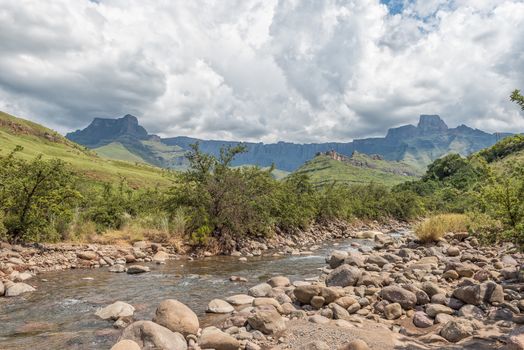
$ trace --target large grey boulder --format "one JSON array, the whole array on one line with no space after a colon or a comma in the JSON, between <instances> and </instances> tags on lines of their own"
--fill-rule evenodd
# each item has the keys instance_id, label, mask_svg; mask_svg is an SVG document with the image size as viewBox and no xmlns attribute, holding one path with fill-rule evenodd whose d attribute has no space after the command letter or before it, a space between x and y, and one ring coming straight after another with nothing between
<instances>
[{"instance_id":1,"label":"large grey boulder","mask_svg":"<svg viewBox=\"0 0 524 350\"><path fill-rule=\"evenodd\" d=\"M239 341L230 335L226 333L215 327L207 327L202 330L202 333L198 341L198 343L202 349L228 350L237 350L240 346Z\"/></svg>"},{"instance_id":2,"label":"large grey boulder","mask_svg":"<svg viewBox=\"0 0 524 350\"><path fill-rule=\"evenodd\" d=\"M183 336L179 333L173 332L165 327L150 321L137 321L125 328L119 340L120 341L127 339L136 342L142 350L187 350L187 344Z\"/></svg>"},{"instance_id":3,"label":"large grey boulder","mask_svg":"<svg viewBox=\"0 0 524 350\"><path fill-rule=\"evenodd\" d=\"M146 266L138 265L132 265L127 268L127 273L130 274L138 274L145 273L150 271L150 268Z\"/></svg>"},{"instance_id":4,"label":"large grey boulder","mask_svg":"<svg viewBox=\"0 0 524 350\"><path fill-rule=\"evenodd\" d=\"M341 286L339 287L355 286L360 278L362 274L361 270L359 268L345 264L343 264L331 272L328 276L326 280L326 285L329 286Z\"/></svg>"},{"instance_id":5,"label":"large grey boulder","mask_svg":"<svg viewBox=\"0 0 524 350\"><path fill-rule=\"evenodd\" d=\"M111 349L112 350L141 350L140 346L134 341L128 339L124 339L115 344Z\"/></svg>"},{"instance_id":6,"label":"large grey boulder","mask_svg":"<svg viewBox=\"0 0 524 350\"><path fill-rule=\"evenodd\" d=\"M284 330L286 326L284 320L278 312L274 310L260 310L249 316L247 321L252 328L261 332L268 335L271 335Z\"/></svg>"},{"instance_id":7,"label":"large grey boulder","mask_svg":"<svg viewBox=\"0 0 524 350\"><path fill-rule=\"evenodd\" d=\"M295 296L298 301L304 304L310 304L311 300L314 296L319 296L322 290L322 287L317 285L301 285L297 287L296 287L293 292Z\"/></svg>"},{"instance_id":8,"label":"large grey boulder","mask_svg":"<svg viewBox=\"0 0 524 350\"><path fill-rule=\"evenodd\" d=\"M272 290L272 286L267 283L262 283L251 287L248 291L248 295L249 295L256 298L257 297L264 297L269 296Z\"/></svg>"},{"instance_id":9,"label":"large grey boulder","mask_svg":"<svg viewBox=\"0 0 524 350\"><path fill-rule=\"evenodd\" d=\"M348 256L348 252L338 250L334 250L331 254L328 259L326 259L331 269L334 269L338 267L344 263L344 261Z\"/></svg>"},{"instance_id":10,"label":"large grey boulder","mask_svg":"<svg viewBox=\"0 0 524 350\"><path fill-rule=\"evenodd\" d=\"M121 317L128 317L133 316L135 309L132 305L126 303L121 301L118 301L114 303L107 306L96 311L95 315L105 320L116 320Z\"/></svg>"},{"instance_id":11,"label":"large grey boulder","mask_svg":"<svg viewBox=\"0 0 524 350\"><path fill-rule=\"evenodd\" d=\"M474 328L471 322L466 320L460 319L453 319L445 324L441 330L440 335L450 342L457 342L463 339L473 335L474 331Z\"/></svg>"},{"instance_id":12,"label":"large grey boulder","mask_svg":"<svg viewBox=\"0 0 524 350\"><path fill-rule=\"evenodd\" d=\"M391 303L399 303L403 309L413 309L417 302L417 298L415 294L399 286L395 285L391 285L383 288L380 293L380 296Z\"/></svg>"},{"instance_id":13,"label":"large grey boulder","mask_svg":"<svg viewBox=\"0 0 524 350\"><path fill-rule=\"evenodd\" d=\"M233 295L228 297L225 299L229 304L234 305L244 305L253 303L254 297L244 294L236 294L238 295Z\"/></svg>"},{"instance_id":14,"label":"large grey boulder","mask_svg":"<svg viewBox=\"0 0 524 350\"><path fill-rule=\"evenodd\" d=\"M18 283L14 283L7 286L6 285L5 296L8 297L13 297L21 295L21 294L35 291L36 289L29 285L25 283L20 282Z\"/></svg>"},{"instance_id":15,"label":"large grey boulder","mask_svg":"<svg viewBox=\"0 0 524 350\"><path fill-rule=\"evenodd\" d=\"M230 313L234 311L234 307L232 305L225 301L220 299L213 299L213 300L209 302L206 312L212 313L223 314Z\"/></svg>"},{"instance_id":16,"label":"large grey boulder","mask_svg":"<svg viewBox=\"0 0 524 350\"><path fill-rule=\"evenodd\" d=\"M189 307L178 301L173 299L169 299L161 302L157 308L153 321L165 327L174 332L178 332L185 336L192 334L197 334L199 327L199 321L197 316Z\"/></svg>"}]
</instances>

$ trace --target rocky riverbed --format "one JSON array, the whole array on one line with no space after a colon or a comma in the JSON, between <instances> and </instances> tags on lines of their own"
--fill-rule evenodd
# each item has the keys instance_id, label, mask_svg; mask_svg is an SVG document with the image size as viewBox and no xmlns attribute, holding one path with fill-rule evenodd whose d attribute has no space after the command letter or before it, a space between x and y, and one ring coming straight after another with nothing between
<instances>
[{"instance_id":1,"label":"rocky riverbed","mask_svg":"<svg viewBox=\"0 0 524 350\"><path fill-rule=\"evenodd\" d=\"M98 312L119 326L126 325L113 350L130 349L209 349L224 350L249 349L463 349L524 349L524 281L523 256L509 244L496 247L480 247L476 239L461 233L451 234L436 244L426 245L420 244L411 236L396 238L377 232L361 233L375 241L375 247L333 251L326 260L327 265L316 279L309 281L292 281L285 276L276 276L239 294L209 301L207 312L223 315L213 326L202 327L196 314L187 306L175 299L164 300L158 306L151 320L133 321L133 306L126 304L112 304Z\"/></svg>"},{"instance_id":2,"label":"rocky riverbed","mask_svg":"<svg viewBox=\"0 0 524 350\"><path fill-rule=\"evenodd\" d=\"M269 250L278 251L274 254L289 255L297 255L307 253L306 249L318 247L318 243L330 240L354 237L364 230L378 229L395 232L406 228L405 224L392 221L388 224L368 223L362 223L358 222L351 224L340 221L320 225L313 225L307 230L288 235L278 231L270 237L257 239L240 239L229 243L230 249L209 251L187 244L177 247L159 243L139 241L132 244L107 245L93 244L78 244L70 243L48 244L14 245L4 242L0 242L0 296L17 296L24 293L34 291L28 280L42 272L70 269L99 268L109 266L110 272L117 272L140 273L142 268L140 264L151 262L162 264L167 260L181 258L196 258L222 254L245 257L259 256Z\"/></svg>"},{"instance_id":3,"label":"rocky riverbed","mask_svg":"<svg viewBox=\"0 0 524 350\"><path fill-rule=\"evenodd\" d=\"M176 282L168 279L169 289L162 291L156 266L170 266L170 258L179 258L177 252L161 245L142 242L130 247L86 246L60 251L49 250L46 260L41 253L29 254L26 249L41 249L3 246L1 254L4 286L9 295L21 295L7 305L9 312L2 317L9 330L13 320L10 315L24 315L34 322L14 326L16 338L4 343L20 350L36 342L20 340L20 328L29 337L40 326L27 308L38 310L25 295L38 295L46 283L32 283L30 277L39 270L70 267L111 265L101 270L100 276L122 276L108 271L135 273L130 292L122 293L105 283L95 284L100 277L95 274L90 288L98 288L112 302L103 304L101 294L96 309L82 309L81 319L68 341L58 340L55 344L77 349L111 348L111 344L94 342L90 345L73 339L84 326L95 327L97 336L108 334L116 349L468 349L523 349L524 299L524 283L523 256L509 244L496 247L483 247L473 238L463 233L449 234L439 243L422 245L409 234L396 234L402 227L395 224L388 227L368 226L365 231L335 223L331 230L314 228L300 240L300 236L278 237L262 242L246 242L226 260L203 258L201 266L217 277L205 284L188 276ZM359 237L332 249L319 248L321 239ZM306 259L318 251L328 255L324 268L320 260ZM91 300L97 291L86 290L87 286L80 290ZM252 284L253 277L260 281L265 271L273 271L259 284ZM182 274L185 267L191 264L181 262L176 269ZM68 256L66 260L49 260L49 256ZM58 275L55 285L67 288ZM115 286L124 286L130 278L123 278ZM93 279L83 272L76 279ZM68 293L60 291L55 298L67 297ZM25 285L36 290L16 291ZM155 300L154 304L144 308L143 302ZM69 327L54 325L53 331ZM92 329L82 337L92 337ZM44 332L44 338L57 332ZM68 306L73 315L78 309ZM41 282L49 275L42 273ZM207 287L207 294L198 294ZM287 274L275 276L274 271Z\"/></svg>"}]
</instances>

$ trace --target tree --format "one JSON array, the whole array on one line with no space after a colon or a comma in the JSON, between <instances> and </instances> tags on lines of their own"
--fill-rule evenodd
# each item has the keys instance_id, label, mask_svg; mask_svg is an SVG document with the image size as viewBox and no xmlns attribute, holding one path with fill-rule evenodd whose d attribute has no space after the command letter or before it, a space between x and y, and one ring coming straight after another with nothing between
<instances>
[{"instance_id":1,"label":"tree","mask_svg":"<svg viewBox=\"0 0 524 350\"><path fill-rule=\"evenodd\" d=\"M15 156L22 148L18 147L6 157L0 157L0 210L5 213L4 223L8 238L15 242L26 241L58 240L60 233L64 232L72 218L77 203L81 196L76 187L76 177L63 161L57 159L45 160L41 155L28 162Z\"/></svg>"},{"instance_id":2,"label":"tree","mask_svg":"<svg viewBox=\"0 0 524 350\"><path fill-rule=\"evenodd\" d=\"M521 92L517 89L513 91L510 97L510 99L512 102L516 102L521 108L524 112L524 96L519 93Z\"/></svg>"}]
</instances>

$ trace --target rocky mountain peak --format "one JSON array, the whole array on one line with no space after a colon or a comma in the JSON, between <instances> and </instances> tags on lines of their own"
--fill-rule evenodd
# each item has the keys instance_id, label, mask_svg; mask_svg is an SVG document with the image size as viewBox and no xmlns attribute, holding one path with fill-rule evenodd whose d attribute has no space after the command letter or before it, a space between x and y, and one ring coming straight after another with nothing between
<instances>
[{"instance_id":1,"label":"rocky mountain peak","mask_svg":"<svg viewBox=\"0 0 524 350\"><path fill-rule=\"evenodd\" d=\"M66 135L67 138L75 142L91 147L98 147L123 137L130 137L136 139L147 139L149 136L147 130L138 124L138 120L135 116L128 114L120 118L115 119L99 118L95 118L89 126L84 129L73 132Z\"/></svg>"},{"instance_id":2,"label":"rocky mountain peak","mask_svg":"<svg viewBox=\"0 0 524 350\"><path fill-rule=\"evenodd\" d=\"M417 126L419 133L424 134L440 132L445 132L449 129L445 122L441 119L439 115L420 115L419 122Z\"/></svg>"}]
</instances>

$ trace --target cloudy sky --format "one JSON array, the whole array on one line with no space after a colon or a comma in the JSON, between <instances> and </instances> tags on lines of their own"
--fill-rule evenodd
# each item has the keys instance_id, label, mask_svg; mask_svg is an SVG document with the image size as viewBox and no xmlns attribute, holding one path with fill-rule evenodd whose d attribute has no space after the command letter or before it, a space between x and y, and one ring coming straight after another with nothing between
<instances>
[{"instance_id":1,"label":"cloudy sky","mask_svg":"<svg viewBox=\"0 0 524 350\"><path fill-rule=\"evenodd\" d=\"M0 109L44 124L62 132L84 127L95 117L117 117L131 112L150 132L166 136L187 135L205 138L250 140L270 142L280 140L300 142L347 140L364 136L383 135L387 128L417 121L419 114L440 114L452 127L462 123L489 131L524 131L524 116L507 98L514 88L524 89L524 0L281 0L206 0L200 1L142 0L0 0Z\"/></svg>"}]
</instances>

